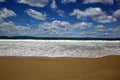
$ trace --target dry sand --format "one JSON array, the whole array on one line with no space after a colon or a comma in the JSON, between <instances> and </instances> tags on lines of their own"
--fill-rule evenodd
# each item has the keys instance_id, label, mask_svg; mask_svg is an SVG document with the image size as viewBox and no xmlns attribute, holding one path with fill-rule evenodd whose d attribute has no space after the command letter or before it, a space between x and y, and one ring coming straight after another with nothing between
<instances>
[{"instance_id":1,"label":"dry sand","mask_svg":"<svg viewBox=\"0 0 120 80\"><path fill-rule=\"evenodd\" d=\"M29 57L0 57L0 80L120 80L120 56L106 56L108 57L98 58L47 58Z\"/></svg>"}]
</instances>

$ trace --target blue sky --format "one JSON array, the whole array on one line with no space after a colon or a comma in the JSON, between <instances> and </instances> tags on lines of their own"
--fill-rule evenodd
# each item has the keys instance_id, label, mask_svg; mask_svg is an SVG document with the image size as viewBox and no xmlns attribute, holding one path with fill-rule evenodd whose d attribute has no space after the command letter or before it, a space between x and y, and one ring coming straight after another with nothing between
<instances>
[{"instance_id":1,"label":"blue sky","mask_svg":"<svg viewBox=\"0 0 120 80\"><path fill-rule=\"evenodd\" d=\"M115 38L120 38L120 0L0 0L0 36L28 36L47 37L88 37Z\"/></svg>"}]
</instances>

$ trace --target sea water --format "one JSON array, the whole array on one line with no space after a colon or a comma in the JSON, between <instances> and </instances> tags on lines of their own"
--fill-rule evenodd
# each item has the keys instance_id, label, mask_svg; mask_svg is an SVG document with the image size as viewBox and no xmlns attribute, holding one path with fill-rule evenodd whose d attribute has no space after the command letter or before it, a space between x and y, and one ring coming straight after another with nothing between
<instances>
[{"instance_id":1,"label":"sea water","mask_svg":"<svg viewBox=\"0 0 120 80\"><path fill-rule=\"evenodd\" d=\"M86 41L82 40L84 41L74 40L0 40L0 56L29 56L46 57L100 57L110 55L120 55L120 41L94 41L96 40L89 41L91 40Z\"/></svg>"}]
</instances>

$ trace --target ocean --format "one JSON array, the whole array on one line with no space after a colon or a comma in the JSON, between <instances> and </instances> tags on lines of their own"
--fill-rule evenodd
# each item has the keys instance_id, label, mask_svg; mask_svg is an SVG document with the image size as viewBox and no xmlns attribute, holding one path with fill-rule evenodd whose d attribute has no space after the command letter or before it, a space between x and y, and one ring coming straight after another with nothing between
<instances>
[{"instance_id":1,"label":"ocean","mask_svg":"<svg viewBox=\"0 0 120 80\"><path fill-rule=\"evenodd\" d=\"M18 40L20 39L16 40L12 39L8 40L2 39L0 41L0 56L27 56L44 57L91 57L89 58L97 57L101 57L111 55L120 55L120 41L115 41L99 40L95 41L97 40L86 40L88 41L80 40L31 40L33 39L25 40Z\"/></svg>"}]
</instances>

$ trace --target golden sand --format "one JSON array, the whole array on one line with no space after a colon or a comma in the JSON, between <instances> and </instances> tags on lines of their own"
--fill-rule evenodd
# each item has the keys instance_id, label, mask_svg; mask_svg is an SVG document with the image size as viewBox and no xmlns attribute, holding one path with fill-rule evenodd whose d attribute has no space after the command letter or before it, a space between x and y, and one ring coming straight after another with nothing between
<instances>
[{"instance_id":1,"label":"golden sand","mask_svg":"<svg viewBox=\"0 0 120 80\"><path fill-rule=\"evenodd\" d=\"M0 80L120 80L120 56L106 56L108 57L98 58L47 58L29 57L0 57Z\"/></svg>"}]
</instances>

